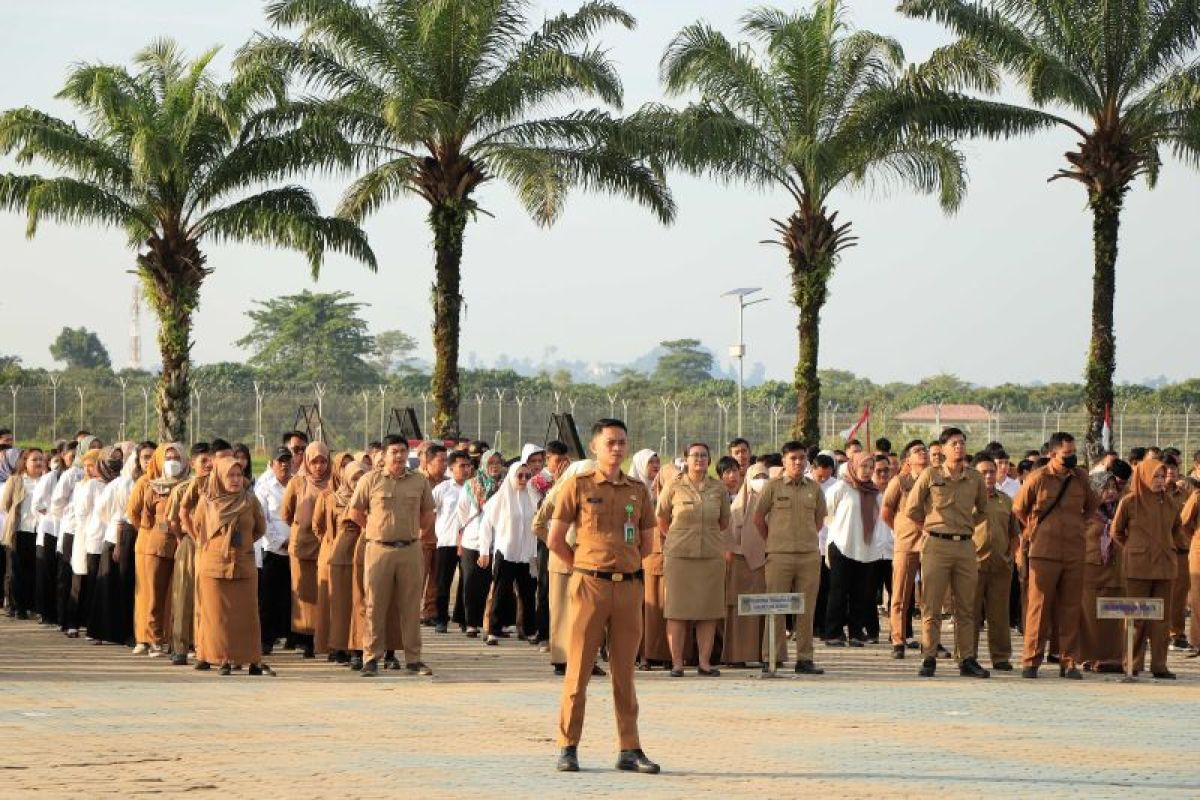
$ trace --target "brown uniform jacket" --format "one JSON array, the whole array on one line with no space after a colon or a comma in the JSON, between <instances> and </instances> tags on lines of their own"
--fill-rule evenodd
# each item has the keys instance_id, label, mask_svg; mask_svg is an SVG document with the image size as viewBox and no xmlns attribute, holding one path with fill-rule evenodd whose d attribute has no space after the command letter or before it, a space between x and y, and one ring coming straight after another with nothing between
<instances>
[{"instance_id":1,"label":"brown uniform jacket","mask_svg":"<svg viewBox=\"0 0 1200 800\"><path fill-rule=\"evenodd\" d=\"M1184 537L1190 540L1190 552L1200 552L1200 535L1196 535L1200 527L1200 490L1192 490L1189 495L1181 512L1181 531ZM1200 598L1196 598L1199 603Z\"/></svg>"},{"instance_id":2,"label":"brown uniform jacket","mask_svg":"<svg viewBox=\"0 0 1200 800\"><path fill-rule=\"evenodd\" d=\"M152 555L162 558L172 559L179 541L172 531L168 515L169 494L160 494L153 489L146 478L141 478L134 484L126 510L128 518L140 529L135 542L135 554Z\"/></svg>"},{"instance_id":3,"label":"brown uniform jacket","mask_svg":"<svg viewBox=\"0 0 1200 800\"><path fill-rule=\"evenodd\" d=\"M423 474L416 472L406 472L397 478L383 471L372 471L359 480L348 506L366 515L367 525L363 535L367 541L392 542L410 542L420 537L420 516L434 511L434 503L428 481Z\"/></svg>"},{"instance_id":4,"label":"brown uniform jacket","mask_svg":"<svg viewBox=\"0 0 1200 800\"><path fill-rule=\"evenodd\" d=\"M982 569L987 565L1002 568L1011 566L1017 541L1020 535L1020 526L1012 512L1012 500L1001 491L996 490L989 494L985 511L985 519L976 526L973 538L975 544L977 560Z\"/></svg>"},{"instance_id":5,"label":"brown uniform jacket","mask_svg":"<svg viewBox=\"0 0 1200 800\"><path fill-rule=\"evenodd\" d=\"M923 532L921 525L907 516L905 512L905 504L909 493L917 479L910 474L895 475L889 482L882 497L883 506L889 509L894 517L894 553L912 552L919 549Z\"/></svg>"},{"instance_id":6,"label":"brown uniform jacket","mask_svg":"<svg viewBox=\"0 0 1200 800\"><path fill-rule=\"evenodd\" d=\"M982 521L987 505L987 491L981 475L975 470L964 466L959 476L955 478L946 466L928 466L916 480L906 500L905 514L910 520L920 525L927 531L948 534L973 533L978 522Z\"/></svg>"},{"instance_id":7,"label":"brown uniform jacket","mask_svg":"<svg viewBox=\"0 0 1200 800\"><path fill-rule=\"evenodd\" d=\"M199 540L204 542L197 557L197 574L206 577L230 580L238 580L258 576L253 543L265 534L266 522L260 505L254 495L250 494L243 508L232 522L214 530L209 530L204 522L207 499L202 497L194 513Z\"/></svg>"},{"instance_id":8,"label":"brown uniform jacket","mask_svg":"<svg viewBox=\"0 0 1200 800\"><path fill-rule=\"evenodd\" d=\"M768 530L766 545L766 553L810 553L819 551L819 532L827 515L825 496L820 485L811 479L803 476L794 481L782 475L768 481L762 490L756 512L765 518Z\"/></svg>"},{"instance_id":9,"label":"brown uniform jacket","mask_svg":"<svg viewBox=\"0 0 1200 800\"><path fill-rule=\"evenodd\" d=\"M313 523L302 526L296 516L297 506L306 488L308 478L304 475L296 475L287 484L281 504L280 511L280 518L291 527L291 536L289 540L289 554L300 560L316 561L320 553L320 542L313 529ZM317 519L320 496L314 501L313 522Z\"/></svg>"},{"instance_id":10,"label":"brown uniform jacket","mask_svg":"<svg viewBox=\"0 0 1200 800\"><path fill-rule=\"evenodd\" d=\"M595 470L585 470L564 479L557 493L552 519L576 526L575 567L605 572L634 573L641 569L642 555L640 544L642 531L653 531L656 517L646 485L620 472L614 482ZM633 542L626 541L625 527L628 522L634 526Z\"/></svg>"},{"instance_id":11,"label":"brown uniform jacket","mask_svg":"<svg viewBox=\"0 0 1200 800\"><path fill-rule=\"evenodd\" d=\"M1176 549L1183 541L1180 517L1173 502L1164 493L1160 493L1149 502L1139 502L1134 494L1127 495L1119 502L1112 524L1112 535L1124 548L1123 574L1126 579L1150 580L1171 580L1176 577L1177 559Z\"/></svg>"},{"instance_id":12,"label":"brown uniform jacket","mask_svg":"<svg viewBox=\"0 0 1200 800\"><path fill-rule=\"evenodd\" d=\"M170 521L176 528L180 536L190 535L181 526L181 510L186 509L191 517L195 518L195 513L207 484L208 476L197 475L181 483L172 490L168 507L168 513Z\"/></svg>"},{"instance_id":13,"label":"brown uniform jacket","mask_svg":"<svg viewBox=\"0 0 1200 800\"><path fill-rule=\"evenodd\" d=\"M1074 477L1058 504L1041 523L1037 522L1038 516L1053 503L1066 479L1066 473L1057 473L1048 466L1036 470L1027 477L1014 501L1014 513L1025 520L1024 535L1030 540L1029 557L1065 562L1083 561L1086 553L1085 535L1088 523L1098 507L1098 497L1091 488L1086 471L1078 467L1073 470Z\"/></svg>"},{"instance_id":14,"label":"brown uniform jacket","mask_svg":"<svg viewBox=\"0 0 1200 800\"><path fill-rule=\"evenodd\" d=\"M727 490L721 482L706 476L697 488L685 474L681 474L665 486L658 498L657 517L670 523L663 550L665 556L688 558L721 558L726 549L724 531L728 529L730 521L730 501Z\"/></svg>"},{"instance_id":15,"label":"brown uniform jacket","mask_svg":"<svg viewBox=\"0 0 1200 800\"><path fill-rule=\"evenodd\" d=\"M755 526L753 521L760 495L749 487L749 481L745 481L743 485L732 502L730 509L731 515L729 535L729 545L731 552L743 556L750 570L757 570L764 566L766 558L765 543Z\"/></svg>"}]
</instances>

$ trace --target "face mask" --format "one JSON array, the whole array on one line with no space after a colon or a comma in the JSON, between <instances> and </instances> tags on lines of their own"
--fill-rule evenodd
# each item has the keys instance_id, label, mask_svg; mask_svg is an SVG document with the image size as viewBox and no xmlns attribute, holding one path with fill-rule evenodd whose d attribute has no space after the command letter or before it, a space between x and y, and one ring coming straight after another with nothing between
<instances>
[{"instance_id":1,"label":"face mask","mask_svg":"<svg viewBox=\"0 0 1200 800\"><path fill-rule=\"evenodd\" d=\"M761 492L767 481L766 477L757 477L750 480L750 484L753 491L757 492Z\"/></svg>"},{"instance_id":2,"label":"face mask","mask_svg":"<svg viewBox=\"0 0 1200 800\"><path fill-rule=\"evenodd\" d=\"M178 478L183 474L184 468L182 462L175 460L169 460L164 462L163 471L165 477L172 480Z\"/></svg>"},{"instance_id":3,"label":"face mask","mask_svg":"<svg viewBox=\"0 0 1200 800\"><path fill-rule=\"evenodd\" d=\"M1062 463L1066 468L1071 469L1075 468L1077 466L1078 460L1076 455L1072 454L1073 455L1066 456L1062 459Z\"/></svg>"}]
</instances>

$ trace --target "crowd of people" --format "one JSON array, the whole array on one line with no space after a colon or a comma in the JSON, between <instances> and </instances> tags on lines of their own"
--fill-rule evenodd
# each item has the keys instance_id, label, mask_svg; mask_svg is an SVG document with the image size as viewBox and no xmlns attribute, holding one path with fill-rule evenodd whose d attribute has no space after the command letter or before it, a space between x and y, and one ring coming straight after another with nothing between
<instances>
[{"instance_id":1,"label":"crowd of people","mask_svg":"<svg viewBox=\"0 0 1200 800\"><path fill-rule=\"evenodd\" d=\"M825 451L788 441L778 452L755 454L746 439L735 439L718 458L705 443L693 443L674 461L647 449L632 454L625 476L644 493L650 520L643 524L640 494L609 508L598 495L570 501L579 520L606 515L632 548L648 542L628 576L639 584L641 624L632 642L613 626L597 642L600 653L631 648L636 668L716 678L723 668L793 663L796 673L821 674L817 647L865 647L885 640L896 660L920 650L920 676L934 676L939 660L953 658L962 676L988 677L976 654L985 630L992 670L1014 670L1013 630L1018 631L1021 676L1035 679L1043 662L1057 663L1060 676L1143 670L1148 643L1153 677L1170 680L1169 650L1196 655L1200 567L1200 452L1185 475L1178 450L1135 447L1124 460L1110 451L1087 471L1079 466L1073 437L1056 432L1044 447L1015 460L995 441L971 456L963 432L949 427L934 441L913 440L896 452L887 439ZM570 577L579 571L573 525L564 530L568 551L555 550L551 528L565 504L557 489L595 474L596 461L572 459L564 443L529 444L513 459L480 441L420 442L410 459L408 441L394 435L359 452L335 452L299 431L286 432L262 474L252 475L250 448L218 439L194 444L121 442L108 446L86 431L48 450L14 446L10 432L0 430L5 605L9 616L57 627L68 637L128 647L133 655L229 673L273 674L263 659L282 647L309 659L321 656L368 677L390 668L432 675L422 656L422 636L459 633L493 647L509 640L540 648L558 675L605 674L596 657L568 673L576 614ZM1165 619L1137 622L1132 662L1126 660L1123 623L1096 614L1101 597L1153 597L1164 601ZM777 619L772 660L763 617L738 615L739 594L801 592L803 611ZM939 641L944 618L953 618L952 650ZM1184 630L1190 591L1191 631Z\"/></svg>"}]
</instances>

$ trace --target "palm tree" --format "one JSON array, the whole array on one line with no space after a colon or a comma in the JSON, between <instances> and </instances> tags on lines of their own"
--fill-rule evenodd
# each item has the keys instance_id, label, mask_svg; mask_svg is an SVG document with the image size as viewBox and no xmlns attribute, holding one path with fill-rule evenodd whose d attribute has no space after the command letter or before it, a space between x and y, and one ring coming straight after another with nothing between
<instances>
[{"instance_id":1,"label":"palm tree","mask_svg":"<svg viewBox=\"0 0 1200 800\"><path fill-rule=\"evenodd\" d=\"M936 193L945 212L955 211L964 196L966 179L962 157L948 140L926 135L904 121L923 108L915 89L942 77L935 67L906 71L904 53L896 40L867 31L852 31L845 20L840 0L821 0L808 12L788 12L767 8L751 10L741 20L741 31L755 43L736 44L704 23L692 23L677 34L661 60L661 75L669 94L699 93L699 99L680 112L664 144L672 164L762 188L782 188L796 205L788 218L772 220L787 256L792 283L792 299L798 310L799 357L795 372L797 403L793 435L811 443L820 440L818 359L820 315L828 295L830 279L842 252L856 243L849 224L828 207L835 191L875 183L900 183L922 193ZM654 117L673 113L661 110L641 113L649 128L662 126ZM971 73L974 81L987 82L987 76Z\"/></svg>"},{"instance_id":2,"label":"palm tree","mask_svg":"<svg viewBox=\"0 0 1200 800\"><path fill-rule=\"evenodd\" d=\"M311 127L273 136L251 133L249 126L260 109L284 101L285 75L265 65L240 71L227 84L214 81L210 67L216 48L188 62L174 42L160 39L135 55L136 73L119 66L99 64L75 66L58 96L73 103L87 120L86 130L32 108L12 109L0 115L0 152L14 154L21 165L38 159L60 176L0 174L0 207L27 213L27 236L34 236L43 217L69 224L87 223L122 229L137 252L135 271L158 318L162 371L155 395L160 436L175 442L184 439L190 404L189 382L192 317L198 306L201 286L212 268L207 266L204 243L248 241L298 250L306 256L315 279L327 250L341 251L376 269L375 258L362 231L346 220L322 217L310 192L298 186L278 186L250 194L250 190L277 183L293 171L348 163L351 153L336 131Z\"/></svg>"},{"instance_id":3,"label":"palm tree","mask_svg":"<svg viewBox=\"0 0 1200 800\"><path fill-rule=\"evenodd\" d=\"M458 379L463 240L467 223L481 210L475 195L483 184L498 177L511 185L534 220L548 226L560 216L566 193L574 186L629 196L668 223L675 208L653 156L635 157L621 120L600 109L581 109L558 116L537 116L546 107L594 97L614 108L620 105L623 87L605 50L589 43L597 29L610 23L632 28L634 19L611 2L587 2L576 11L551 17L530 34L527 0L380 0L372 7L349 0L279 0L268 5L267 16L276 26L301 28L298 41L271 35L252 43L239 57L243 64L279 64L297 73L318 96L280 109L275 120L281 128L315 118L332 121L343 131L369 169L348 188L337 213L357 223L400 195L415 194L428 202L435 255L435 280L432 292L435 366L432 378L435 436L457 435L460 394Z\"/></svg>"},{"instance_id":4,"label":"palm tree","mask_svg":"<svg viewBox=\"0 0 1200 800\"><path fill-rule=\"evenodd\" d=\"M1083 184L1092 214L1094 259L1091 336L1086 368L1087 441L1090 454L1099 454L1104 414L1112 404L1115 343L1113 316L1120 217L1124 199L1135 179L1143 176L1152 189L1161 168L1163 147L1193 166L1200 162L1200 64L1195 59L1200 27L1200 3L1190 0L902 0L899 9L909 16L938 20L959 36L961 44L982 53L1013 76L1027 92L1033 108L1049 124L1062 126L1080 137L1076 149L1065 154L1068 165L1050 179L1067 178ZM1080 123L1043 111L1047 106L1067 109L1087 121Z\"/></svg>"}]
</instances>

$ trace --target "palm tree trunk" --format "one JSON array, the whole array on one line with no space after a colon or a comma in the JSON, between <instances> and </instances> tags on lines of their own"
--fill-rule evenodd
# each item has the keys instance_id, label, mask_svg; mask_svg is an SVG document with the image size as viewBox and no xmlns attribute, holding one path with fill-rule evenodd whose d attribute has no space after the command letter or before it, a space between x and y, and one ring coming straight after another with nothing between
<instances>
[{"instance_id":1,"label":"palm tree trunk","mask_svg":"<svg viewBox=\"0 0 1200 800\"><path fill-rule=\"evenodd\" d=\"M1125 188L1119 187L1102 192L1092 193L1089 202L1093 215L1094 261L1092 319L1092 329L1086 371L1085 397L1088 416L1086 440L1088 454L1094 459L1102 450L1102 429L1106 409L1110 408L1113 400L1113 376L1115 367L1114 301L1120 215Z\"/></svg>"},{"instance_id":2,"label":"palm tree trunk","mask_svg":"<svg viewBox=\"0 0 1200 800\"><path fill-rule=\"evenodd\" d=\"M798 334L798 360L795 372L795 386L797 401L796 415L792 431L792 436L808 445L820 444L819 416L820 388L818 369L820 314L827 296L826 278L829 270L802 266L794 255L791 260L793 273L793 300L799 311Z\"/></svg>"},{"instance_id":3,"label":"palm tree trunk","mask_svg":"<svg viewBox=\"0 0 1200 800\"><path fill-rule=\"evenodd\" d=\"M458 364L462 297L461 292L461 263L464 233L467 221L467 212L461 201L443 201L431 209L429 221L434 233L434 243L436 258L435 272L436 278L432 299L434 310L433 335L435 354L435 363L432 379L432 392L435 404L432 436L445 438L459 435L460 394Z\"/></svg>"}]
</instances>

